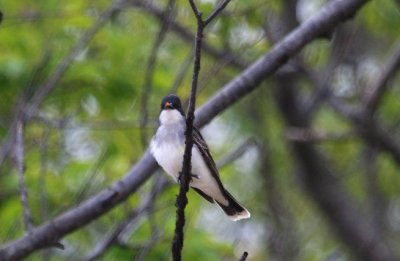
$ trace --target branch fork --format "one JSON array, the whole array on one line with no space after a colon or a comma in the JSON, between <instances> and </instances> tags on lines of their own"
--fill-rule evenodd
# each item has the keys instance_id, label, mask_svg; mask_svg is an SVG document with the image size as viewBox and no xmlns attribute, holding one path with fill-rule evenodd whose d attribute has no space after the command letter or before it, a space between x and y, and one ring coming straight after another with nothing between
<instances>
[{"instance_id":1,"label":"branch fork","mask_svg":"<svg viewBox=\"0 0 400 261\"><path fill-rule=\"evenodd\" d=\"M201 49L204 29L225 7L231 0L226 0L212 12L210 16L206 20L202 20L202 14L197 7L193 0L189 0L190 5L197 20L197 31L195 41L195 56L192 79L191 91L190 95L188 112L186 121L185 142L185 149L183 159L183 164L179 179L180 183L180 189L176 201L176 220L174 237L172 247L172 255L174 261L180 261L184 238L183 230L185 223L185 217L184 210L188 202L187 195L186 195L189 189L189 184L192 177L191 172L191 162L193 142L192 132L193 130L193 124L195 117L194 113L195 109L196 95L198 83L198 78L200 70L201 54Z\"/></svg>"}]
</instances>

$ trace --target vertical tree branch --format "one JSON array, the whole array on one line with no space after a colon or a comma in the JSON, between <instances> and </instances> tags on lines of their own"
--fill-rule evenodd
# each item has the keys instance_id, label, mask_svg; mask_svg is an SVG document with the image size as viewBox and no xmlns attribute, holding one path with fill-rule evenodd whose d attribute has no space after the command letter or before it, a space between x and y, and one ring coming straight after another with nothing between
<instances>
[{"instance_id":1,"label":"vertical tree branch","mask_svg":"<svg viewBox=\"0 0 400 261\"><path fill-rule=\"evenodd\" d=\"M387 213L388 203L380 187L379 178L379 171L378 162L379 150L375 147L370 146L366 146L364 150L362 155L363 159L363 164L365 168L365 189L366 189L370 215L374 224L379 230L382 234L379 236L384 236L387 230L388 224Z\"/></svg>"},{"instance_id":2,"label":"vertical tree branch","mask_svg":"<svg viewBox=\"0 0 400 261\"><path fill-rule=\"evenodd\" d=\"M248 256L248 252L244 252L240 259L238 260L241 261L245 261L246 260Z\"/></svg>"},{"instance_id":3,"label":"vertical tree branch","mask_svg":"<svg viewBox=\"0 0 400 261\"><path fill-rule=\"evenodd\" d=\"M389 88L388 83L390 79L394 77L400 65L400 42L389 55L388 62L379 75L374 81L371 86L367 89L365 96L365 109L370 116L373 116L378 107L381 100L386 90Z\"/></svg>"},{"instance_id":4,"label":"vertical tree branch","mask_svg":"<svg viewBox=\"0 0 400 261\"><path fill-rule=\"evenodd\" d=\"M359 218L364 216L362 211L359 210L353 198L349 195L347 191L335 174L325 157L310 143L298 141L291 141L291 148L294 156L298 164L300 177L305 189L328 219L338 236L349 248L357 259L362 260L378 261L385 260L397 260L390 247L380 235L379 228L377 227L366 218ZM279 108L283 115L288 126L293 126L305 128L311 126L311 119L306 115L302 109L298 99L298 94L294 88L294 79L281 78L279 88L277 88L277 99Z\"/></svg>"},{"instance_id":5,"label":"vertical tree branch","mask_svg":"<svg viewBox=\"0 0 400 261\"><path fill-rule=\"evenodd\" d=\"M180 181L180 189L179 194L176 200L176 219L175 230L172 248L173 261L181 261L181 253L183 246L184 235L183 230L185 223L185 219L184 210L188 202L186 194L189 188L191 167L191 161L193 142L192 134L193 126L196 96L198 76L200 69L201 49L201 45L204 27L201 18L201 13L199 13L193 1L189 1L197 19L197 32L195 44L195 56L192 80L191 92L190 96L188 112L186 121L185 142L185 148L183 160L183 165L179 181Z\"/></svg>"},{"instance_id":6,"label":"vertical tree branch","mask_svg":"<svg viewBox=\"0 0 400 261\"><path fill-rule=\"evenodd\" d=\"M41 152L39 180L38 184L39 190L39 200L41 216L41 222L43 223L49 220L49 214L48 197L47 184L46 180L47 176L48 149L49 133L49 128L45 127L43 131L44 131L43 136L43 140L40 146L41 148ZM42 250L42 260L45 261L50 260L51 252L47 249Z\"/></svg>"},{"instance_id":7,"label":"vertical tree branch","mask_svg":"<svg viewBox=\"0 0 400 261\"><path fill-rule=\"evenodd\" d=\"M22 117L20 117L17 123L16 129L17 131L16 139L15 154L16 162L18 170L19 184L19 188L20 198L23 209L24 223L26 231L29 233L31 232L33 228L32 221L32 217L29 209L28 200L24 176L25 175L24 156L24 132L23 134L24 129Z\"/></svg>"},{"instance_id":8,"label":"vertical tree branch","mask_svg":"<svg viewBox=\"0 0 400 261\"><path fill-rule=\"evenodd\" d=\"M187 113L185 137L185 149L183 159L183 164L179 179L180 183L180 190L176 200L176 204L177 208L176 213L176 220L174 237L172 247L173 261L181 261L181 253L183 246L184 237L183 230L185 223L185 219L184 210L188 202L186 194L189 188L189 184L191 179L191 161L193 142L193 138L192 136L196 96L201 59L201 48L203 36L203 32L208 23L220 13L224 7L228 4L229 0L224 1L220 6L215 9L207 20L203 21L201 12L198 9L193 0L189 0L190 5L197 21L197 31L195 41L195 56L192 80L191 92L189 102L188 113Z\"/></svg>"}]
</instances>

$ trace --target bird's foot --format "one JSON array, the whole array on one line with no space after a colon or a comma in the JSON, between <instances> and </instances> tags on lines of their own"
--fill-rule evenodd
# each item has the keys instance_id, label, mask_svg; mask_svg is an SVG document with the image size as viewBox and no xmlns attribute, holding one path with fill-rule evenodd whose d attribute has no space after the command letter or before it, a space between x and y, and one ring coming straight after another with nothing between
<instances>
[{"instance_id":1,"label":"bird's foot","mask_svg":"<svg viewBox=\"0 0 400 261\"><path fill-rule=\"evenodd\" d=\"M184 176L182 172L179 172L178 180L177 180L179 185L180 183L181 185L181 181L184 177ZM199 176L195 174L190 174L190 181L194 178L199 179Z\"/></svg>"}]
</instances>

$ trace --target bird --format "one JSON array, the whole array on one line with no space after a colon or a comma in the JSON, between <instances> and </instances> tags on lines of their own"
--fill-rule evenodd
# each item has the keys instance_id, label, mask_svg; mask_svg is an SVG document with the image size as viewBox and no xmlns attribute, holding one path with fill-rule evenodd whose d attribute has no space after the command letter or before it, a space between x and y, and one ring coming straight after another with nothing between
<instances>
[{"instance_id":1,"label":"bird","mask_svg":"<svg viewBox=\"0 0 400 261\"><path fill-rule=\"evenodd\" d=\"M179 184L179 177L182 169L185 146L186 117L181 104L180 98L173 94L163 97L161 104L161 109L159 117L159 125L157 130L150 143L150 151L157 162L164 170L170 176ZM216 203L225 213L231 220L236 221L243 219L250 218L250 212L238 203L236 199L226 190L221 181L219 173L208 146L197 127L193 126L192 136L193 142L191 164L191 180L189 186L204 198L211 203Z\"/></svg>"}]
</instances>

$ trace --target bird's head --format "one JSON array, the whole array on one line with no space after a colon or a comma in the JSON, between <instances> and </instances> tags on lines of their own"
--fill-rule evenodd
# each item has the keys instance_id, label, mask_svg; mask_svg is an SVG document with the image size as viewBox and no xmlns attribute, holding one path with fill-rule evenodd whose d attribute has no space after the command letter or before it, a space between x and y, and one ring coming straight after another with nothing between
<instances>
[{"instance_id":1,"label":"bird's head","mask_svg":"<svg viewBox=\"0 0 400 261\"><path fill-rule=\"evenodd\" d=\"M163 124L173 124L179 122L183 120L185 116L183 111L180 99L178 96L171 94L163 98L161 104L160 123Z\"/></svg>"}]
</instances>

